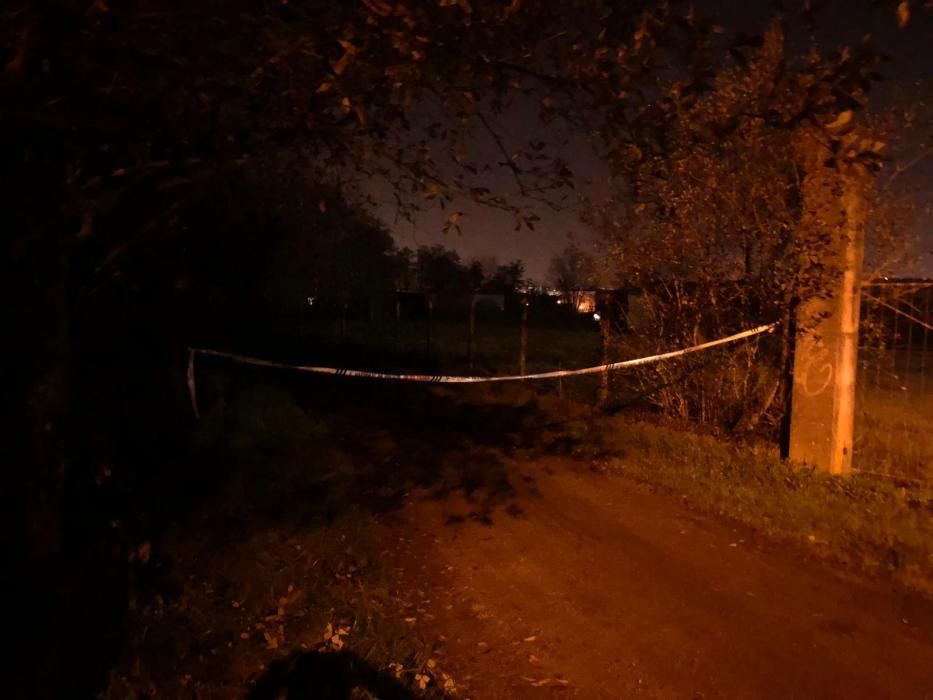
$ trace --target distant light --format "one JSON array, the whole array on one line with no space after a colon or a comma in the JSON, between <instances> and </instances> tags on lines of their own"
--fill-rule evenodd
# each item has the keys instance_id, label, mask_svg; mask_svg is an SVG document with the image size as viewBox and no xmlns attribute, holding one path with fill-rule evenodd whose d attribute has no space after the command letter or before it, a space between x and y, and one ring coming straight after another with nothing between
<instances>
[{"instance_id":1,"label":"distant light","mask_svg":"<svg viewBox=\"0 0 933 700\"><path fill-rule=\"evenodd\" d=\"M307 296L307 302L308 306L313 306L316 298L314 297L309 296L308 298Z\"/></svg>"},{"instance_id":2,"label":"distant light","mask_svg":"<svg viewBox=\"0 0 933 700\"><path fill-rule=\"evenodd\" d=\"M593 313L593 319L596 321L600 321L601 319L601 315L597 312L598 313Z\"/></svg>"},{"instance_id":3,"label":"distant light","mask_svg":"<svg viewBox=\"0 0 933 700\"><path fill-rule=\"evenodd\" d=\"M562 299L558 299L556 303L559 304L563 304L564 302L564 300Z\"/></svg>"}]
</instances>

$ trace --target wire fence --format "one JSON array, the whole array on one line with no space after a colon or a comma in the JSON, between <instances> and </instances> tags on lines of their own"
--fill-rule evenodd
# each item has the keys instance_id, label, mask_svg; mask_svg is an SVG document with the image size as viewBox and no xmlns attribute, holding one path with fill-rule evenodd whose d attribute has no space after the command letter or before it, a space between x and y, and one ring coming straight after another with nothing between
<instances>
[{"instance_id":1,"label":"wire fence","mask_svg":"<svg viewBox=\"0 0 933 700\"><path fill-rule=\"evenodd\" d=\"M856 428L854 456L855 468L900 478L933 481L933 318L933 281L874 281L863 286L860 335Z\"/></svg>"},{"instance_id":2,"label":"wire fence","mask_svg":"<svg viewBox=\"0 0 933 700\"><path fill-rule=\"evenodd\" d=\"M572 370L631 358L631 355L606 355L599 323L590 315L567 313L562 310L532 308L524 315L520 309L501 309L477 306L472 316L469 306L437 306L428 314L424 309L404 310L398 314L389 306L380 313L351 315L343 318L321 314L265 320L271 328L260 334L264 341L259 345L245 337L242 341L216 341L208 336L196 343L203 347L234 348L246 355L279 359L292 364L328 366L388 374L447 375L465 375L488 377ZM544 381L524 383L529 390L589 402L597 398L604 380L597 374L580 376L555 376ZM273 328L283 329L281 342L272 342L276 334Z\"/></svg>"},{"instance_id":3,"label":"wire fence","mask_svg":"<svg viewBox=\"0 0 933 700\"><path fill-rule=\"evenodd\" d=\"M346 317L323 314L278 319L261 333L249 333L250 338L262 337L263 345L254 347L246 341L231 345L249 355L275 358L294 364L368 370L378 373L488 376L542 373L599 365L661 351L641 348L625 333L609 343L598 314L576 314L532 304L530 308L429 307L406 311L390 305L381 313L373 312ZM933 483L933 281L929 281L874 281L864 285L861 312L854 468L859 471ZM628 373L602 373L568 377L559 372L545 381L523 383L530 390L590 403L641 397L646 389ZM697 389L682 382L681 373L676 373L672 383L681 394ZM282 343L273 342L276 328L286 329ZM200 347L216 345L206 337ZM719 363L718 353L704 355Z\"/></svg>"}]
</instances>

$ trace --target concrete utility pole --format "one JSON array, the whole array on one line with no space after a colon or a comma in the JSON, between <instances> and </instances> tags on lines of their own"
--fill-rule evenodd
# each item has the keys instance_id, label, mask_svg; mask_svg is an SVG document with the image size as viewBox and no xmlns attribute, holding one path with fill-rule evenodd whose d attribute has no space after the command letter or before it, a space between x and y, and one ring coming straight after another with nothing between
<instances>
[{"instance_id":1,"label":"concrete utility pole","mask_svg":"<svg viewBox=\"0 0 933 700\"><path fill-rule=\"evenodd\" d=\"M803 278L821 280L817 287L806 290L807 296L798 309L794 359L789 454L791 460L814 465L820 470L839 475L850 474L852 467L861 273L863 257L865 193L868 177L864 167L855 163L833 168L824 165L832 155L822 135L810 133L801 138L800 149L806 175L803 183L804 209L801 243Z\"/></svg>"}]
</instances>

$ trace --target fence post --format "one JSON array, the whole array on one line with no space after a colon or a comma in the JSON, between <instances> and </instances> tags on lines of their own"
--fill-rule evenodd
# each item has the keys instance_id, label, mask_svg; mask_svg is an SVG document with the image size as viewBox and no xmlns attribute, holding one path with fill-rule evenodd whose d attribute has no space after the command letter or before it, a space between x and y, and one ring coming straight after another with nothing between
<instances>
[{"instance_id":1,"label":"fence post","mask_svg":"<svg viewBox=\"0 0 933 700\"><path fill-rule=\"evenodd\" d=\"M807 165L804 183L804 234L814 237L809 243L822 252L819 264L826 272L826 285L800 304L797 321L798 335L795 347L789 454L791 460L815 465L818 469L837 475L849 474L852 466L859 317L860 279L863 255L865 174L861 166L851 165L842 172L823 166L831 154L816 136L804 144ZM828 243L816 243L828 235Z\"/></svg>"},{"instance_id":2,"label":"fence post","mask_svg":"<svg viewBox=\"0 0 933 700\"><path fill-rule=\"evenodd\" d=\"M524 376L526 372L527 332L528 310L528 300L523 298L522 303L521 330L520 357L520 375Z\"/></svg>"},{"instance_id":3,"label":"fence post","mask_svg":"<svg viewBox=\"0 0 933 700\"><path fill-rule=\"evenodd\" d=\"M429 359L431 356L432 334L433 310L433 297L429 294L426 299L427 305L427 317L425 342L426 354Z\"/></svg>"},{"instance_id":4,"label":"fence post","mask_svg":"<svg viewBox=\"0 0 933 700\"><path fill-rule=\"evenodd\" d=\"M348 302L344 301L341 306L340 325L340 336L346 335L347 327L347 320Z\"/></svg>"},{"instance_id":5,"label":"fence post","mask_svg":"<svg viewBox=\"0 0 933 700\"><path fill-rule=\"evenodd\" d=\"M602 340L602 361L603 365L609 365L609 349L610 343L609 322L605 310L599 321ZM609 395L609 371L603 371L600 375L600 385L598 397L598 401L601 406L608 401Z\"/></svg>"},{"instance_id":6,"label":"fence post","mask_svg":"<svg viewBox=\"0 0 933 700\"><path fill-rule=\"evenodd\" d=\"M895 389L898 381L897 365L897 359L899 332L899 320L900 314L897 312L900 307L900 300L897 293L896 287L890 297L890 302L892 306L893 326L893 330L891 338L891 381L895 382Z\"/></svg>"},{"instance_id":7,"label":"fence post","mask_svg":"<svg viewBox=\"0 0 933 700\"><path fill-rule=\"evenodd\" d=\"M395 335L394 339L395 343L395 350L397 354L400 346L401 314L401 302L398 291L396 292L395 299Z\"/></svg>"},{"instance_id":8,"label":"fence post","mask_svg":"<svg viewBox=\"0 0 933 700\"><path fill-rule=\"evenodd\" d=\"M874 385L877 390L881 385L881 363L884 356L885 329L884 324L885 310L885 306L879 306L877 314L878 318L877 351L875 366L875 378ZM883 287L878 290L879 298L883 298L884 294L884 289Z\"/></svg>"},{"instance_id":9,"label":"fence post","mask_svg":"<svg viewBox=\"0 0 933 700\"><path fill-rule=\"evenodd\" d=\"M926 372L928 345L928 336L930 332L928 328L924 328L923 336L921 362L921 391L925 391L926 387ZM930 314L930 297L933 296L933 287L927 287L921 290L925 298L925 306L923 319L928 325L933 319Z\"/></svg>"},{"instance_id":10,"label":"fence post","mask_svg":"<svg viewBox=\"0 0 933 700\"><path fill-rule=\"evenodd\" d=\"M475 317L476 295L474 292L471 296L469 311L468 345L467 346L468 365L469 371L473 372L474 366L475 329Z\"/></svg>"}]
</instances>

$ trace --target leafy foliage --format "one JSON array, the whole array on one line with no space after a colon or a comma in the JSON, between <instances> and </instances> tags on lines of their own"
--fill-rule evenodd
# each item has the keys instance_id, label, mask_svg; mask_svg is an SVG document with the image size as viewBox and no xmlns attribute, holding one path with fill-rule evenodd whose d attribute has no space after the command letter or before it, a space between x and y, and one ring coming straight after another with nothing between
<instances>
[{"instance_id":1,"label":"leafy foliage","mask_svg":"<svg viewBox=\"0 0 933 700\"><path fill-rule=\"evenodd\" d=\"M374 0L335 3L318 0L258 4L241 0L190 4L150 0L139 3L17 3L7 9L5 123L30 135L12 155L22 164L40 141L58 144L57 157L71 193L69 208L81 221L82 240L92 237L115 204L138 188L165 190L191 185L210 173L282 147L324 172L386 178L404 212L432 199L446 205L456 194L516 213L518 222L532 226L536 216L486 187L488 172L501 169L513 178L518 192L531 197L569 184L573 173L540 138L513 149L494 122L517 101L535 106L540 120L575 120L594 106L625 92L648 69L652 50L661 43L669 11L664 3L542 2L386 2ZM478 133L498 153L493 159L479 157L475 137ZM457 212L447 222L456 228Z\"/></svg>"},{"instance_id":2,"label":"leafy foliage","mask_svg":"<svg viewBox=\"0 0 933 700\"><path fill-rule=\"evenodd\" d=\"M651 127L631 131L627 154L614 160L622 182L619 200L592 217L613 249L613 273L642 290L642 317L629 323L649 351L661 344L685 345L775 320L789 321L797 304L809 298L828 294L827 282L839 272L827 264L826 252L833 239L838 197L848 172L876 170L883 145L864 128L856 128L853 110L863 105L878 58L865 46L824 57L814 52L796 61L786 55L781 24L774 23L763 37L734 48L734 65L721 68L704 86L680 80L669 83L640 118L651 120ZM646 384L669 385L653 396L667 410L683 418L697 418L728 429L750 430L763 419L774 428L784 408L783 368L787 361L790 323L784 323L783 342L772 347L749 344L708 367L660 367L646 372Z\"/></svg>"}]
</instances>

